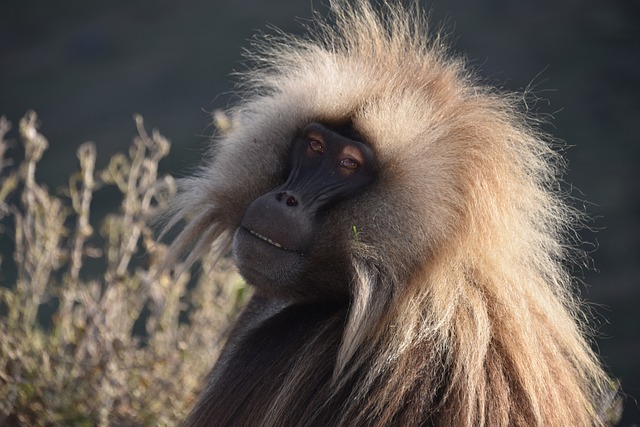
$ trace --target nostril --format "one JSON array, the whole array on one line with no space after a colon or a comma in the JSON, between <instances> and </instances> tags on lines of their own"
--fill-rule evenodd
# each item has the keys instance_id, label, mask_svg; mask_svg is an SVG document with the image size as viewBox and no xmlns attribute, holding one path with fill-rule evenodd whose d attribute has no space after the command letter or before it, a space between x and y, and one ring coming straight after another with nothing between
<instances>
[{"instance_id":1,"label":"nostril","mask_svg":"<svg viewBox=\"0 0 640 427\"><path fill-rule=\"evenodd\" d=\"M293 207L297 206L299 202L298 201L295 196L291 195L286 192L277 192L275 196L276 200L280 202L284 200L287 206Z\"/></svg>"}]
</instances>

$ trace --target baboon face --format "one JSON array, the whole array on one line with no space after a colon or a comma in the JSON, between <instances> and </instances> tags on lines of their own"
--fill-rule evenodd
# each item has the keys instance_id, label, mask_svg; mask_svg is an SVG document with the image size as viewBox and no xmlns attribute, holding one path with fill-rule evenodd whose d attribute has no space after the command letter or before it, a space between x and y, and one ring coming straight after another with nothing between
<instances>
[{"instance_id":1,"label":"baboon face","mask_svg":"<svg viewBox=\"0 0 640 427\"><path fill-rule=\"evenodd\" d=\"M375 176L374 153L349 126L332 127L324 124L312 123L304 128L294 137L289 149L285 182L254 200L247 209L234 237L233 248L239 270L248 282L262 290L277 295L309 295L309 289L301 289L300 283L313 283L315 287L339 277L345 278L346 262L341 254L339 242L333 242L331 251L326 250L321 242L331 235L322 219L340 204L356 196L373 183ZM329 289L317 289L322 293L336 292Z\"/></svg>"}]
</instances>

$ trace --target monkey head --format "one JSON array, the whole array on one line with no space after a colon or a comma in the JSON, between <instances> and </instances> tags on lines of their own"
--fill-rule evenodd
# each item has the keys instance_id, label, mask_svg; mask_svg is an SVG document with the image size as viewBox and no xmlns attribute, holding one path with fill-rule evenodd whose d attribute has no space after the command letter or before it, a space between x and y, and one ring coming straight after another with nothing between
<instances>
[{"instance_id":1,"label":"monkey head","mask_svg":"<svg viewBox=\"0 0 640 427\"><path fill-rule=\"evenodd\" d=\"M319 123L312 123L300 131L292 140L288 153L286 176L284 183L254 200L248 207L234 236L233 248L239 270L248 282L269 292L280 294L284 289L287 294L299 294L301 298L309 298L310 291L297 283L315 283L318 291L327 295L334 292L344 293L344 289L327 286L332 276L345 277L342 254L319 254L325 257L324 263L316 262L318 241L322 239L323 230L319 227L323 216L342 201L346 201L364 191L375 179L374 152L364 142L350 138L350 134Z\"/></svg>"}]
</instances>

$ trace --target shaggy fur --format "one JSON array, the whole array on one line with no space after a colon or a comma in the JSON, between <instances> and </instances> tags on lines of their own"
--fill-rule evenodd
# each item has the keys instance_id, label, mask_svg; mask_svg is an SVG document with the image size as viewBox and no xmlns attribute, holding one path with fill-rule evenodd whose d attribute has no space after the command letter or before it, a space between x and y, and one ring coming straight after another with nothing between
<instances>
[{"instance_id":1,"label":"shaggy fur","mask_svg":"<svg viewBox=\"0 0 640 427\"><path fill-rule=\"evenodd\" d=\"M332 24L317 19L309 38L268 37L249 54L256 67L242 75L239 104L232 109L233 129L217 140L210 159L194 177L183 180L182 191L175 200L168 229L186 217L188 224L171 246L175 257L188 253L190 263L215 246L224 255L249 203L281 183L289 144L296 131L311 122L343 123L348 121L374 150L380 175L370 190L330 212L322 223L329 236L319 244L336 244L350 262L350 275L343 280L351 298L342 305L324 302L276 301L257 294L241 318L190 419L188 425L375 425L569 425L574 426L599 425L597 398L606 393L607 378L585 338L585 317L571 291L572 279L565 266L574 256L569 237L577 217L558 194L559 157L518 107L519 99L476 83L463 61L448 55L439 37L428 39L426 21L419 11L386 5L379 12L366 1L331 1ZM287 334L295 337L282 346L269 344ZM307 307L312 314L301 320L295 307Z\"/></svg>"}]
</instances>

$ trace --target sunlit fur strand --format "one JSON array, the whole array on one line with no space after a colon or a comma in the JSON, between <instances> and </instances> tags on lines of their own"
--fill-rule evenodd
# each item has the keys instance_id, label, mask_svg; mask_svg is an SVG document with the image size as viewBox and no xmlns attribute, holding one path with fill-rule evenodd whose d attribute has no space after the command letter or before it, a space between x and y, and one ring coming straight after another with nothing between
<instances>
[{"instance_id":1,"label":"sunlit fur strand","mask_svg":"<svg viewBox=\"0 0 640 427\"><path fill-rule=\"evenodd\" d=\"M295 367L266 409L262 425L295 425L321 415L323 406L350 387L355 391L332 417L333 425L406 425L417 420L443 425L599 425L596 415L597 397L605 392L607 379L585 337L587 327L579 302L571 295L572 278L563 264L573 256L570 235L576 216L556 190L561 163L549 140L534 129L515 96L496 92L477 83L460 59L450 57L437 38L428 40L426 19L416 11L406 12L399 6L381 6L384 18L366 1L331 1L334 25L318 21L308 38L281 36L258 42L248 57L256 67L242 75L233 129L217 142L216 155L198 175L183 182L183 192L172 211L176 218L197 218L173 243L172 254L191 250L190 257L202 256L216 237L229 239L250 202L279 183L288 142L297 129L312 121L343 122L347 117L374 150L381 170L377 188L328 218L326 223L349 230L356 224L359 237L351 242L352 297L331 383L317 393L316 407L297 408L296 399L309 393L305 388L319 356L325 335L340 319L332 319L295 358Z\"/></svg>"}]
</instances>

